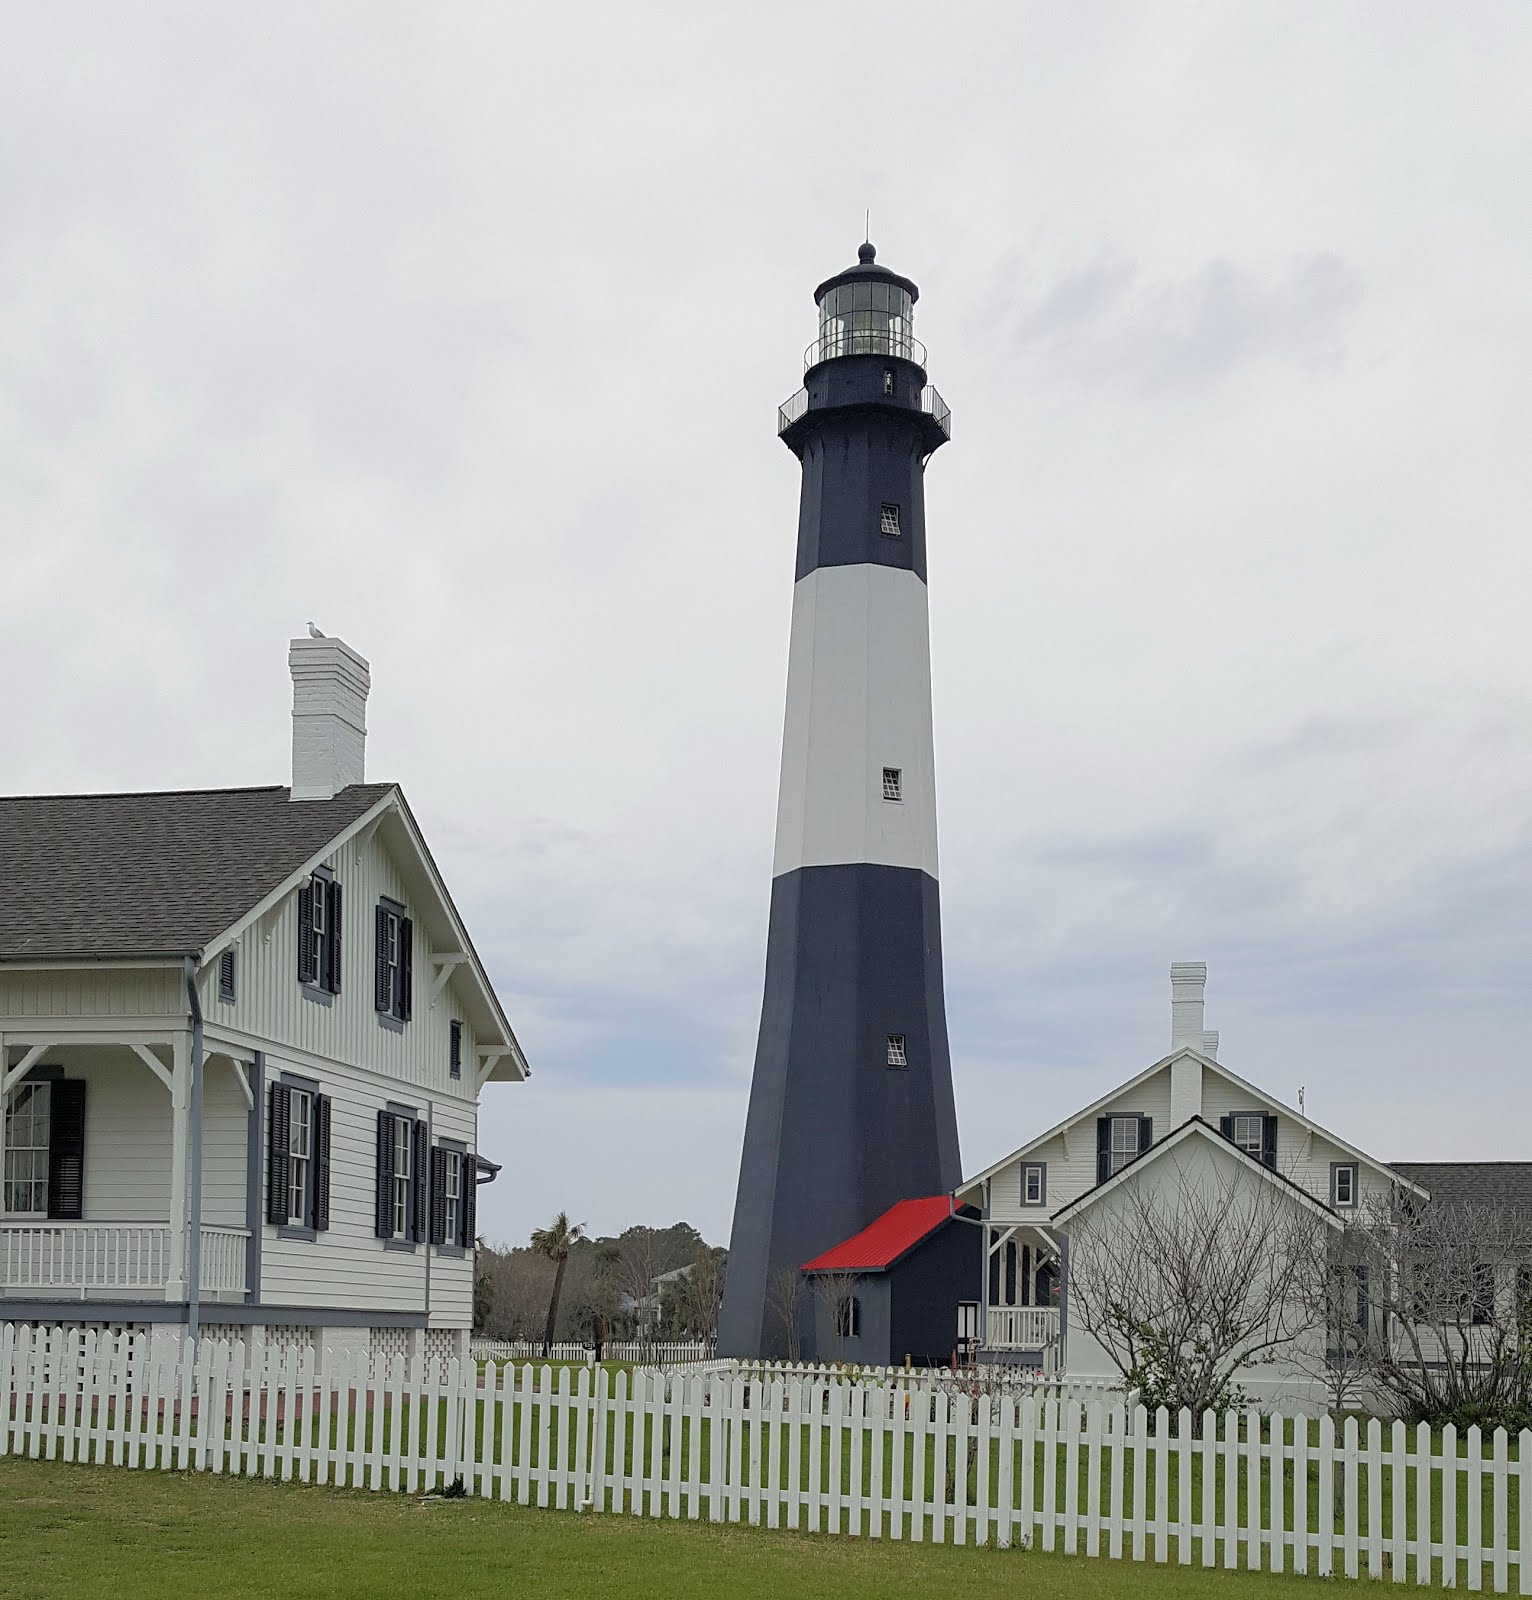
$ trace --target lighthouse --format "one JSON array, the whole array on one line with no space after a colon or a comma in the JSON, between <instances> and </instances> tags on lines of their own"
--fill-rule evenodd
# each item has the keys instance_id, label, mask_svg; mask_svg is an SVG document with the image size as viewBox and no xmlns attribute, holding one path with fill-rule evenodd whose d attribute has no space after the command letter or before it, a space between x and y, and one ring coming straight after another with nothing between
<instances>
[{"instance_id":1,"label":"lighthouse","mask_svg":"<svg viewBox=\"0 0 1532 1600\"><path fill-rule=\"evenodd\" d=\"M813 1322L795 1289L801 1265L867 1226L898 1201L949 1192L962 1179L943 995L929 640L924 475L927 461L950 437L950 413L927 379L925 349L912 334L917 285L877 263L872 243L864 243L857 263L817 288L818 335L806 352L804 387L779 409L779 435L802 465L787 693L763 1001L719 1331L719 1353L734 1356L781 1355L789 1348L788 1318L803 1332L795 1347L808 1356Z\"/></svg>"}]
</instances>

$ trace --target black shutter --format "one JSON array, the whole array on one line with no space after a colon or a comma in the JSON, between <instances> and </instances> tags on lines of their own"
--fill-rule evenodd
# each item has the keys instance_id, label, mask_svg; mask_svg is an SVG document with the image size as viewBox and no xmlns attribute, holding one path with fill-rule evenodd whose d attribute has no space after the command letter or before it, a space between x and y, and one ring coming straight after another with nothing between
<instances>
[{"instance_id":1,"label":"black shutter","mask_svg":"<svg viewBox=\"0 0 1532 1600\"><path fill-rule=\"evenodd\" d=\"M387 954L389 912L380 904L375 911L375 1010L390 1014L393 1010L393 993Z\"/></svg>"},{"instance_id":2,"label":"black shutter","mask_svg":"<svg viewBox=\"0 0 1532 1600\"><path fill-rule=\"evenodd\" d=\"M1139 1116L1139 1131L1138 1154L1142 1154L1150 1148L1153 1142L1153 1119L1148 1116Z\"/></svg>"},{"instance_id":3,"label":"black shutter","mask_svg":"<svg viewBox=\"0 0 1532 1600\"><path fill-rule=\"evenodd\" d=\"M1104 1183L1110 1175L1111 1145L1111 1118L1106 1116L1098 1117L1097 1164L1097 1184Z\"/></svg>"},{"instance_id":4,"label":"black shutter","mask_svg":"<svg viewBox=\"0 0 1532 1600\"><path fill-rule=\"evenodd\" d=\"M399 970L399 1004L396 1014L402 1022L410 1020L412 1012L412 920L406 917L400 917Z\"/></svg>"},{"instance_id":5,"label":"black shutter","mask_svg":"<svg viewBox=\"0 0 1532 1600\"><path fill-rule=\"evenodd\" d=\"M83 1173L86 1083L82 1080L58 1079L49 1084L49 1139L47 1213L51 1220L80 1220L83 1212Z\"/></svg>"},{"instance_id":6,"label":"black shutter","mask_svg":"<svg viewBox=\"0 0 1532 1600\"><path fill-rule=\"evenodd\" d=\"M1232 1141L1234 1137L1234 1119L1232 1115L1225 1115L1220 1118L1219 1125L1220 1134L1226 1139Z\"/></svg>"},{"instance_id":7,"label":"black shutter","mask_svg":"<svg viewBox=\"0 0 1532 1600\"><path fill-rule=\"evenodd\" d=\"M425 1121L417 1120L413 1126L413 1224L412 1237L418 1242L427 1238L428 1216L428 1140L427 1127Z\"/></svg>"},{"instance_id":8,"label":"black shutter","mask_svg":"<svg viewBox=\"0 0 1532 1600\"><path fill-rule=\"evenodd\" d=\"M1262 1162L1269 1168L1275 1169L1277 1157L1277 1117L1273 1114L1265 1114L1263 1118L1262 1141Z\"/></svg>"},{"instance_id":9,"label":"black shutter","mask_svg":"<svg viewBox=\"0 0 1532 1600\"><path fill-rule=\"evenodd\" d=\"M460 1210L462 1225L461 1243L465 1249L471 1250L475 1248L477 1231L476 1227L477 1157L470 1152L461 1157L462 1174L461 1181L462 1200Z\"/></svg>"},{"instance_id":10,"label":"black shutter","mask_svg":"<svg viewBox=\"0 0 1532 1600\"><path fill-rule=\"evenodd\" d=\"M315 946L313 923L313 880L309 879L298 891L297 964L297 975L299 983L312 984L317 983L317 950Z\"/></svg>"},{"instance_id":11,"label":"black shutter","mask_svg":"<svg viewBox=\"0 0 1532 1600\"><path fill-rule=\"evenodd\" d=\"M315 1095L313 1099L314 1113L313 1133L315 1157L314 1169L313 1226L319 1232L329 1227L331 1156L331 1097Z\"/></svg>"},{"instance_id":12,"label":"black shutter","mask_svg":"<svg viewBox=\"0 0 1532 1600\"><path fill-rule=\"evenodd\" d=\"M446 1187L447 1163L451 1154L437 1147L430 1151L430 1176L431 1196L430 1219L430 1242L435 1245L446 1244Z\"/></svg>"},{"instance_id":13,"label":"black shutter","mask_svg":"<svg viewBox=\"0 0 1532 1600\"><path fill-rule=\"evenodd\" d=\"M375 1230L378 1237L389 1238L394 1234L393 1216L394 1166L394 1115L386 1111L379 1111L377 1127L377 1181L375 1201Z\"/></svg>"},{"instance_id":14,"label":"black shutter","mask_svg":"<svg viewBox=\"0 0 1532 1600\"><path fill-rule=\"evenodd\" d=\"M291 1182L290 1171L290 1091L284 1084L273 1084L269 1092L267 1221L274 1225L283 1226L289 1221L288 1207Z\"/></svg>"},{"instance_id":15,"label":"black shutter","mask_svg":"<svg viewBox=\"0 0 1532 1600\"><path fill-rule=\"evenodd\" d=\"M332 882L329 886L329 913L326 924L328 945L327 958L327 986L331 992L338 994L341 989L342 955L342 889L339 882Z\"/></svg>"}]
</instances>

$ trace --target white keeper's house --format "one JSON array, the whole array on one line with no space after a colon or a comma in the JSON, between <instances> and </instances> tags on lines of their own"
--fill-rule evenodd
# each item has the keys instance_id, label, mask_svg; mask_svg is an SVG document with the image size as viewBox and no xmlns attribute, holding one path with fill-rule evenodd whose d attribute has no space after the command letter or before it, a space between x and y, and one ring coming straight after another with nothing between
<instances>
[{"instance_id":1,"label":"white keeper's house","mask_svg":"<svg viewBox=\"0 0 1532 1600\"><path fill-rule=\"evenodd\" d=\"M1233 1072L1218 1060L1218 1034L1204 1029L1205 965L1182 962L1171 967L1172 1017L1170 1053L963 1183L955 1200L976 1207L982 1216L984 1259L979 1322L982 1359L1067 1371L1071 1377L1117 1379L1119 1371L1100 1344L1071 1318L1070 1235L1091 1212L1125 1206L1146 1185L1172 1195L1185 1181L1221 1185L1224 1193L1266 1193L1315 1217L1336 1235L1377 1195L1403 1191L1422 1199L1472 1186L1477 1164L1384 1163ZM1248 1394L1268 1402L1307 1404L1321 1393L1309 1362L1285 1359L1239 1377ZM1358 1314L1370 1316L1364 1289Z\"/></svg>"},{"instance_id":2,"label":"white keeper's house","mask_svg":"<svg viewBox=\"0 0 1532 1600\"><path fill-rule=\"evenodd\" d=\"M0 1163L0 1322L201 1332L271 1342L444 1355L465 1351L472 1318L476 1190L500 1170L478 1147L477 1104L484 1085L526 1078L523 1054L399 786L363 781L368 664L337 638L295 639L292 786L181 792L0 798Z\"/></svg>"}]
</instances>

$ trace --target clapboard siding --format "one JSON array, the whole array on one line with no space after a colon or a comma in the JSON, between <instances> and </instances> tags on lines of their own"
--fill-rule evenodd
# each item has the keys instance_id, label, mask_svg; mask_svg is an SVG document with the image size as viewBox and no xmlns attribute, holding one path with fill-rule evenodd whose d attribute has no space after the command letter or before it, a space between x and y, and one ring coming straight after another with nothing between
<instances>
[{"instance_id":1,"label":"clapboard siding","mask_svg":"<svg viewBox=\"0 0 1532 1600\"><path fill-rule=\"evenodd\" d=\"M228 1059L212 1055L206 1059L203 1082L203 1169L202 1222L209 1226L246 1227L246 1176L249 1116L242 1088ZM168 1096L156 1081L162 1097L168 1102Z\"/></svg>"},{"instance_id":2,"label":"clapboard siding","mask_svg":"<svg viewBox=\"0 0 1532 1600\"><path fill-rule=\"evenodd\" d=\"M1097 1172L1096 1119L1100 1115L1135 1114L1152 1117L1156 1140L1170 1131L1170 1070L1166 1068L1133 1087L1126 1090L1068 1129L1068 1137L1058 1133L1021 1159L1009 1164L990 1178L990 1218L1006 1222L1042 1220L1095 1185ZM1020 1202L1021 1165L1037 1162L1047 1163L1047 1208L1023 1207Z\"/></svg>"},{"instance_id":3,"label":"clapboard siding","mask_svg":"<svg viewBox=\"0 0 1532 1600\"><path fill-rule=\"evenodd\" d=\"M203 1004L208 1021L324 1059L355 1064L404 1083L472 1103L475 1093L476 1037L455 990L460 979L453 977L433 1007L430 938L380 831L362 849L348 843L325 860L342 888L342 990L328 1006L307 998L297 980L297 893L296 888L273 914L245 933L236 945L237 999L231 1004L218 1000L216 974L211 965L203 978ZM400 1032L381 1025L375 1006L373 983L376 904L384 896L403 904L414 919L414 1015ZM455 1081L449 1076L449 1024L454 1019L463 1024L463 1078Z\"/></svg>"},{"instance_id":4,"label":"clapboard siding","mask_svg":"<svg viewBox=\"0 0 1532 1600\"><path fill-rule=\"evenodd\" d=\"M411 1250L392 1249L375 1236L376 1152L377 1115L389 1101L409 1106L423 1116L429 1112L435 1136L456 1139L473 1148L475 1119L473 1103L429 1095L348 1067L334 1066L317 1072L312 1065L272 1054L265 1061L268 1084L285 1070L318 1080L320 1092L331 1097L331 1227L313 1240L283 1238L275 1227L262 1223L262 1299L266 1304L321 1308L338 1306L392 1312L428 1312L432 1326L468 1327L472 1308L472 1260L430 1250L430 1300L427 1304L427 1247L423 1242Z\"/></svg>"},{"instance_id":5,"label":"clapboard siding","mask_svg":"<svg viewBox=\"0 0 1532 1600\"><path fill-rule=\"evenodd\" d=\"M0 1021L19 1018L169 1017L185 1015L187 1001L180 968L128 968L92 967L0 972Z\"/></svg>"}]
</instances>

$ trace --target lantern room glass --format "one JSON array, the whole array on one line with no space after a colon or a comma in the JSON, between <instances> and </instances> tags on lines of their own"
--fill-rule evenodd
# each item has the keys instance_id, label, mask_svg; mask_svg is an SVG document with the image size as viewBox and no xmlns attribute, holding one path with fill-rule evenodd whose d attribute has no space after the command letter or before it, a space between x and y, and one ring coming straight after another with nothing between
<instances>
[{"instance_id":1,"label":"lantern room glass","mask_svg":"<svg viewBox=\"0 0 1532 1600\"><path fill-rule=\"evenodd\" d=\"M875 280L845 282L825 292L819 304L818 360L848 355L891 355L918 360L912 329L912 299L908 291L891 282Z\"/></svg>"}]
</instances>

